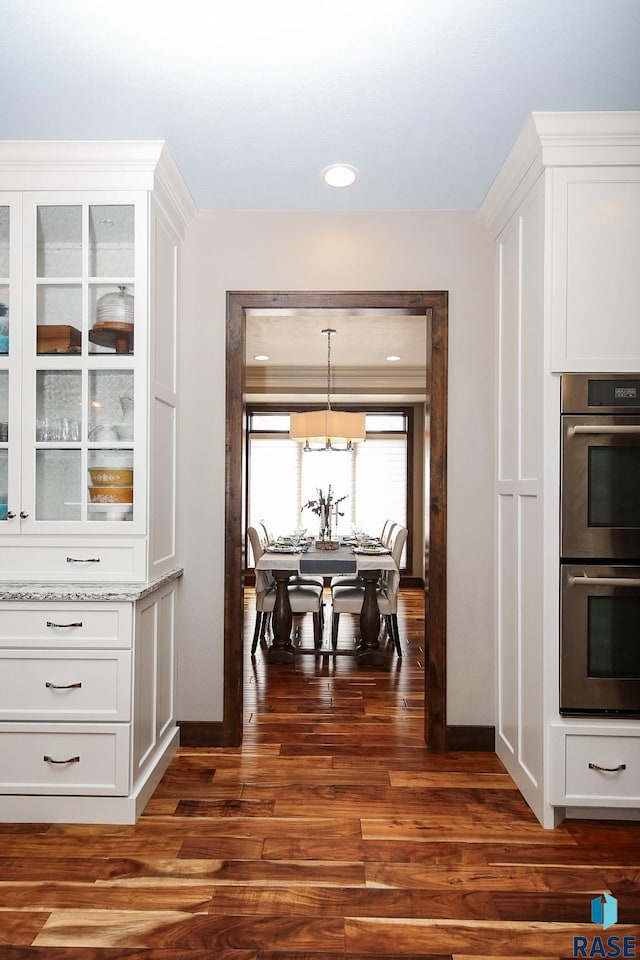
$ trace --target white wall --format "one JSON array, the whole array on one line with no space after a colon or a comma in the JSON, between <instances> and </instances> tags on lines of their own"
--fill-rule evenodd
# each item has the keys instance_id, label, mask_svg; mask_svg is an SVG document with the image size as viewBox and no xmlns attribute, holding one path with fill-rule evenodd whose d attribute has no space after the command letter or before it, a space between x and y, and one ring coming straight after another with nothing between
<instances>
[{"instance_id":1,"label":"white wall","mask_svg":"<svg viewBox=\"0 0 640 960\"><path fill-rule=\"evenodd\" d=\"M183 259L182 312L180 345L181 435L179 458L179 517L181 561L185 569L178 613L178 718L182 720L222 720L223 659L225 420L225 295L227 290L449 290L448 615L448 722L456 724L494 724L493 536L494 402L494 249L478 216L472 213L332 213L201 212L188 228Z\"/></svg>"}]
</instances>

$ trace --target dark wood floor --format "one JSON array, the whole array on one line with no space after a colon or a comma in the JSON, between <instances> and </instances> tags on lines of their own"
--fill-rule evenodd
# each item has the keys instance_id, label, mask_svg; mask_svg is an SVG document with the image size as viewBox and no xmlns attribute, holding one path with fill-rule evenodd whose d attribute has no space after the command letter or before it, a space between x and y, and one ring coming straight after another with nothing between
<instances>
[{"instance_id":1,"label":"dark wood floor","mask_svg":"<svg viewBox=\"0 0 640 960\"><path fill-rule=\"evenodd\" d=\"M318 657L302 652L293 666L267 667L263 650L245 660L245 737L242 749L181 749L136 826L0 825L0 960L99 958L106 960L339 960L492 957L573 958L575 937L637 936L634 956L640 957L640 823L567 821L554 831L542 830L494 754L430 754L423 744L421 593L409 590L404 596L400 617L404 656L401 662L391 653L385 667L362 669L351 656ZM606 931L590 922L590 901L605 890L619 899L619 924ZM310 616L301 623L300 648L312 648ZM343 617L340 642L349 645L350 618ZM251 637L252 609L248 598L247 637Z\"/></svg>"}]
</instances>

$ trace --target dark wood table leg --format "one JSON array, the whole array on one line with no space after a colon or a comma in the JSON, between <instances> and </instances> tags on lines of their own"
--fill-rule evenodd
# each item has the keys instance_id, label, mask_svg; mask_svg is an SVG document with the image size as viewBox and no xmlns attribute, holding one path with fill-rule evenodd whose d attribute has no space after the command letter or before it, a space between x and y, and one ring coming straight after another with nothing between
<instances>
[{"instance_id":1,"label":"dark wood table leg","mask_svg":"<svg viewBox=\"0 0 640 960\"><path fill-rule=\"evenodd\" d=\"M291 571L274 570L273 575L276 582L276 595L274 608L272 616L273 642L267 652L267 663L272 664L281 664L295 662L295 652L291 641L292 613L289 599L288 586Z\"/></svg>"},{"instance_id":2,"label":"dark wood table leg","mask_svg":"<svg viewBox=\"0 0 640 960\"><path fill-rule=\"evenodd\" d=\"M358 572L364 581L365 592L363 604L360 616L360 633L361 639L356 652L358 663L368 665L376 665L384 663L386 658L384 652L379 645L380 615L377 601L376 586L380 574L380 570L362 570Z\"/></svg>"}]
</instances>

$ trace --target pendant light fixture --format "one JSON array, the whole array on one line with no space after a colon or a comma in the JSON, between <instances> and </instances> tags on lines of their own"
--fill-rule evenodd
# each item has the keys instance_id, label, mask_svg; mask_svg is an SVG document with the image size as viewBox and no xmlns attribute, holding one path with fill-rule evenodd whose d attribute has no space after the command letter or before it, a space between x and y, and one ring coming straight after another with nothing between
<instances>
[{"instance_id":1,"label":"pendant light fixture","mask_svg":"<svg viewBox=\"0 0 640 960\"><path fill-rule=\"evenodd\" d=\"M354 444L365 440L365 414L333 410L331 406L331 336L336 333L335 329L328 328L321 331L327 338L327 409L298 413L291 413L290 418L290 438L298 442L304 443L304 451L310 451L314 449L339 450L352 450Z\"/></svg>"}]
</instances>

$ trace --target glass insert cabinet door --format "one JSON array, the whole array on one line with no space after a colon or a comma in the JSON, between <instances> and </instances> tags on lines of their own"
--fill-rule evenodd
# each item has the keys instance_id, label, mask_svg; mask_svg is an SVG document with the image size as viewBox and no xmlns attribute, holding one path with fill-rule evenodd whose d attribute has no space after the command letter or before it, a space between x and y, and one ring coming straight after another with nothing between
<instances>
[{"instance_id":1,"label":"glass insert cabinet door","mask_svg":"<svg viewBox=\"0 0 640 960\"><path fill-rule=\"evenodd\" d=\"M112 521L131 522L134 517L134 375L132 370L65 369L37 369L35 379L35 427L31 441L34 452L34 521Z\"/></svg>"},{"instance_id":2,"label":"glass insert cabinet door","mask_svg":"<svg viewBox=\"0 0 640 960\"><path fill-rule=\"evenodd\" d=\"M38 355L99 354L133 355L135 346L135 206L131 204L36 204L33 212L35 235L36 341Z\"/></svg>"},{"instance_id":3,"label":"glass insert cabinet door","mask_svg":"<svg viewBox=\"0 0 640 960\"><path fill-rule=\"evenodd\" d=\"M21 212L21 245L19 249L20 311L11 318L21 335L9 343L10 354L3 368L0 338L0 533L79 532L88 525L111 523L138 533L145 518L144 443L136 454L135 444L144 440L145 382L146 324L136 319L146 317L146 283L139 283L140 301L136 297L136 279L146 275L147 208L143 194L126 194L126 202L92 202L92 194L24 194ZM0 206L0 305L6 301L8 313L9 265L2 238L9 230ZM5 440L1 423L9 421ZM18 404L12 398L17 384ZM18 469L18 483L11 479Z\"/></svg>"},{"instance_id":4,"label":"glass insert cabinet door","mask_svg":"<svg viewBox=\"0 0 640 960\"><path fill-rule=\"evenodd\" d=\"M10 225L11 221L10 206L0 205L0 357L6 357L9 353L9 321L10 271Z\"/></svg>"},{"instance_id":5,"label":"glass insert cabinet door","mask_svg":"<svg viewBox=\"0 0 640 960\"><path fill-rule=\"evenodd\" d=\"M8 503L9 479L8 423L8 391L9 375L8 370L0 370L0 521L7 521Z\"/></svg>"},{"instance_id":6,"label":"glass insert cabinet door","mask_svg":"<svg viewBox=\"0 0 640 960\"><path fill-rule=\"evenodd\" d=\"M0 531L4 529L8 514L8 498L10 489L17 487L19 480L18 460L9 452L9 413L13 400L11 394L19 384L19 378L15 372L19 362L13 345L18 342L16 338L10 342L10 295L14 292L11 281L11 272L15 267L17 259L14 255L15 242L11 236L10 231L16 218L16 208L9 203L4 203L0 199Z\"/></svg>"}]
</instances>

